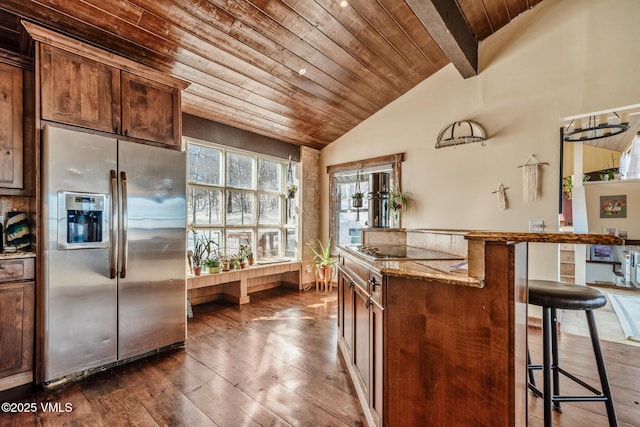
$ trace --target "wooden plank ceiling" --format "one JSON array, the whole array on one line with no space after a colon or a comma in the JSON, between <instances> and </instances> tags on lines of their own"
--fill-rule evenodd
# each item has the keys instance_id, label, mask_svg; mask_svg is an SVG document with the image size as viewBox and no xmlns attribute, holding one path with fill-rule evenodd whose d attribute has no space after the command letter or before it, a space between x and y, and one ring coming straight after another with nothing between
<instances>
[{"instance_id":1,"label":"wooden plank ceiling","mask_svg":"<svg viewBox=\"0 0 640 427\"><path fill-rule=\"evenodd\" d=\"M191 114L292 143L318 148L324 147L452 61L464 78L477 74L477 42L484 39L542 0L311 0L2 0L0 7L0 48L29 54L17 17L30 20L192 82L183 94L183 111Z\"/></svg>"}]
</instances>

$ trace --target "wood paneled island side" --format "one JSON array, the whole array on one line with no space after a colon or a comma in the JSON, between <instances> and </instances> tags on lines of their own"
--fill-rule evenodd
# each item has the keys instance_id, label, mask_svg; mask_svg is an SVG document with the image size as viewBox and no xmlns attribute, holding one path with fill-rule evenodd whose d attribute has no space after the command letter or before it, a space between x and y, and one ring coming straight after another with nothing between
<instances>
[{"instance_id":1,"label":"wood paneled island side","mask_svg":"<svg viewBox=\"0 0 640 427\"><path fill-rule=\"evenodd\" d=\"M466 233L468 269L460 269L460 260L424 260L420 261L374 260L349 247L341 248L338 275L339 347L352 378L369 423L378 426L457 426L478 425L525 426L527 421L526 352L527 326L527 242L610 244L625 244L620 238L606 235L571 235L560 233L507 233L470 232Z\"/></svg>"}]
</instances>

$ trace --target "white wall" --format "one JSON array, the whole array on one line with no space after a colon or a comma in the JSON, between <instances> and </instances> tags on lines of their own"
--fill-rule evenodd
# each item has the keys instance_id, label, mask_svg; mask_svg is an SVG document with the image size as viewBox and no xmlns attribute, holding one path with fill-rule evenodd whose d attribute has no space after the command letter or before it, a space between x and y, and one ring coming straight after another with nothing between
<instances>
[{"instance_id":1,"label":"white wall","mask_svg":"<svg viewBox=\"0 0 640 427\"><path fill-rule=\"evenodd\" d=\"M403 225L409 228L425 228L487 229L503 231L527 231L529 219L543 219L547 227L545 231L557 231L560 118L640 103L640 24L640 0L545 0L481 43L479 50L479 76L463 80L451 63L321 151L322 166L399 152L407 153L403 168L403 190L411 194L414 204ZM434 149L438 131L451 122L464 119L475 120L484 127L488 135L487 146L473 145ZM542 192L540 201L528 202L523 201L522 169L517 167L527 161L530 154L551 165L542 168ZM545 245L546 251L532 247L532 262L541 268L531 276L554 278L557 273L555 245ZM494 192L502 182L507 188L509 209L499 212ZM328 206L328 179L324 179L322 190L323 206ZM322 235L328 235L328 211L324 210L322 220Z\"/></svg>"},{"instance_id":2,"label":"white wall","mask_svg":"<svg viewBox=\"0 0 640 427\"><path fill-rule=\"evenodd\" d=\"M638 221L640 210L640 180L623 180L619 181L610 181L588 182L584 185L585 189L587 213L588 229L590 233L602 233L605 227L616 227L620 231L627 231L627 235L629 239L640 239L640 221ZM616 195L626 195L627 209L625 218L608 217L600 218L600 196L614 196Z\"/></svg>"}]
</instances>

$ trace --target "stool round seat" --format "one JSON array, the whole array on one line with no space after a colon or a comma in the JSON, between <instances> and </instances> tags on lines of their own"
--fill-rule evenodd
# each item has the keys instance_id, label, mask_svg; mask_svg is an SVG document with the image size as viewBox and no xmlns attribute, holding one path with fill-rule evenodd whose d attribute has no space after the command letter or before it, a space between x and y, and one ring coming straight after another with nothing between
<instances>
[{"instance_id":1,"label":"stool round seat","mask_svg":"<svg viewBox=\"0 0 640 427\"><path fill-rule=\"evenodd\" d=\"M529 303L540 306L571 310L592 310L600 308L606 305L607 299L603 293L595 289L585 286L569 284L554 281L540 280L528 280L528 287Z\"/></svg>"}]
</instances>

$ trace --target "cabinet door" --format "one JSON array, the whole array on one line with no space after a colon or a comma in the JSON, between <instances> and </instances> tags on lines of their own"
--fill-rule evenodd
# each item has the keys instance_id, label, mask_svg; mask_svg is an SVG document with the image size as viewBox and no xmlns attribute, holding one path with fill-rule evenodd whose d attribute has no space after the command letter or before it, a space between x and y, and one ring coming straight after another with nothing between
<instances>
[{"instance_id":1,"label":"cabinet door","mask_svg":"<svg viewBox=\"0 0 640 427\"><path fill-rule=\"evenodd\" d=\"M369 308L370 302L367 295L357 286L355 287L354 308L354 336L353 361L360 381L363 386L368 401L370 400L369 393L370 373L369 369L370 353L370 327Z\"/></svg>"},{"instance_id":2,"label":"cabinet door","mask_svg":"<svg viewBox=\"0 0 640 427\"><path fill-rule=\"evenodd\" d=\"M342 280L340 285L341 293L342 306L340 309L343 317L342 324L342 331L345 344L350 356L353 354L353 343L354 299L353 283L346 275L342 275ZM352 363L352 360L348 360L347 363Z\"/></svg>"},{"instance_id":3,"label":"cabinet door","mask_svg":"<svg viewBox=\"0 0 640 427\"><path fill-rule=\"evenodd\" d=\"M344 297L345 287L347 284L344 273L338 268L338 277L337 275L338 283L338 314L337 318L338 328L338 333L339 337L344 337Z\"/></svg>"},{"instance_id":4,"label":"cabinet door","mask_svg":"<svg viewBox=\"0 0 640 427\"><path fill-rule=\"evenodd\" d=\"M370 351L371 357L371 378L370 407L371 413L375 420L375 425L382 426L383 408L383 401L384 395L383 391L384 353L384 310L375 303L371 304L370 319L370 333L371 347Z\"/></svg>"},{"instance_id":5,"label":"cabinet door","mask_svg":"<svg viewBox=\"0 0 640 427\"><path fill-rule=\"evenodd\" d=\"M2 345L0 355L0 379L19 373L32 370L33 360L34 328L34 282L20 282L0 284L0 341Z\"/></svg>"},{"instance_id":6,"label":"cabinet door","mask_svg":"<svg viewBox=\"0 0 640 427\"><path fill-rule=\"evenodd\" d=\"M5 188L19 189L23 188L23 81L22 70L16 67L0 63L0 187Z\"/></svg>"},{"instance_id":7,"label":"cabinet door","mask_svg":"<svg viewBox=\"0 0 640 427\"><path fill-rule=\"evenodd\" d=\"M120 71L113 67L41 43L40 57L41 113L42 119L75 125L97 130L113 133L118 133L120 126Z\"/></svg>"},{"instance_id":8,"label":"cabinet door","mask_svg":"<svg viewBox=\"0 0 640 427\"><path fill-rule=\"evenodd\" d=\"M132 74L123 71L121 76L122 92L122 122L123 134L131 137L154 141L179 147L181 143L180 139L181 131L180 91L175 88Z\"/></svg>"}]
</instances>

